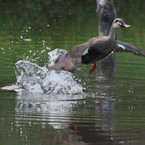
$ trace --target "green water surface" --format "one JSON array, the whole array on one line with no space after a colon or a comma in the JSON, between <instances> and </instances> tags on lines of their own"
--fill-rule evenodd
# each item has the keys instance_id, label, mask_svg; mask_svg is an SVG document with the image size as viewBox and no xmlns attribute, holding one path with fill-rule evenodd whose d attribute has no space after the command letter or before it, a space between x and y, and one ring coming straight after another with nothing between
<instances>
[{"instance_id":1,"label":"green water surface","mask_svg":"<svg viewBox=\"0 0 145 145\"><path fill-rule=\"evenodd\" d=\"M88 70L90 66L86 66L78 65L79 69L74 75L81 79L82 85L86 88L85 92L87 95L80 99L73 95L71 99L62 100L60 95L57 99L44 99L40 98L36 100L30 99L26 100L17 92L5 90L0 90L0 144L3 145L75 145L105 145L128 144L132 145L145 144L145 69L145 58L136 56L132 54L120 54L115 55L115 66L110 68L111 73L109 74L110 78L108 82L100 82L97 78L98 73L88 74ZM96 14L96 5L95 1L77 1L73 0L67 1L58 0L52 1L51 0L35 1L9 1L0 1L0 87L15 84L16 80L14 69L14 64L20 60L27 60L36 63L41 66L47 65L48 59L48 52L57 48L68 50L75 45L80 44L93 37L98 35L98 20ZM132 25L132 29L122 29L117 32L117 39L125 41L134 45L145 51L145 19L144 15L145 11L145 2L142 0L138 1L134 0L115 0L117 12L117 17L122 17L126 23Z\"/></svg>"}]
</instances>

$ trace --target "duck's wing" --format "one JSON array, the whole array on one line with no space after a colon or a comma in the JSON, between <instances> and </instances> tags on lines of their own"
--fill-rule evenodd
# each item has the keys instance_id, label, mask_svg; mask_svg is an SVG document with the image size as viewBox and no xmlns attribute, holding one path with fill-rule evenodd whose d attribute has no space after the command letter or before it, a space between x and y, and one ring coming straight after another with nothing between
<instances>
[{"instance_id":1,"label":"duck's wing","mask_svg":"<svg viewBox=\"0 0 145 145\"><path fill-rule=\"evenodd\" d=\"M54 62L57 63L62 61L66 58L67 54L68 53L64 54L58 57L58 59Z\"/></svg>"},{"instance_id":2,"label":"duck's wing","mask_svg":"<svg viewBox=\"0 0 145 145\"><path fill-rule=\"evenodd\" d=\"M75 46L70 49L70 51L69 51L67 56L69 57L67 58L76 58L81 57L85 50L89 48L90 46L91 45L87 42L84 43L79 45L77 45Z\"/></svg>"},{"instance_id":3,"label":"duck's wing","mask_svg":"<svg viewBox=\"0 0 145 145\"><path fill-rule=\"evenodd\" d=\"M105 37L103 36L96 36L98 37L94 37L90 39L86 42L82 44L78 45L75 46L70 49L70 51L69 51L67 56L73 58L77 58L82 56L83 55L88 54L88 51L92 50L94 45L97 46L97 42L99 46L99 43L102 43L102 37ZM105 38L106 40L106 35Z\"/></svg>"},{"instance_id":4,"label":"duck's wing","mask_svg":"<svg viewBox=\"0 0 145 145\"><path fill-rule=\"evenodd\" d=\"M116 40L117 48L113 51L116 52L130 53L134 53L132 54L136 55L145 57L145 52L134 46L126 42L118 40Z\"/></svg>"},{"instance_id":5,"label":"duck's wing","mask_svg":"<svg viewBox=\"0 0 145 145\"><path fill-rule=\"evenodd\" d=\"M88 46L87 48L86 46L86 50L85 48L82 54L82 56L83 56L91 52L94 52L95 49L97 52L97 48L98 48L103 44L106 39L106 36L98 36L93 38L92 38L87 41L89 45ZM105 39L102 39L103 38Z\"/></svg>"}]
</instances>

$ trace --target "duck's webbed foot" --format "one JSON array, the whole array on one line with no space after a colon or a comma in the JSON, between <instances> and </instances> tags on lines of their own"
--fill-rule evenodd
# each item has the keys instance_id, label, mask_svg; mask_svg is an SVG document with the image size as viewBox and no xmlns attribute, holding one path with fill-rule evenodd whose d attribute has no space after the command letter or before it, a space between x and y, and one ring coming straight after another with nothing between
<instances>
[{"instance_id":1,"label":"duck's webbed foot","mask_svg":"<svg viewBox=\"0 0 145 145\"><path fill-rule=\"evenodd\" d=\"M89 73L92 73L96 71L94 70L96 70L98 65L97 65L95 61L93 66L89 68Z\"/></svg>"}]
</instances>

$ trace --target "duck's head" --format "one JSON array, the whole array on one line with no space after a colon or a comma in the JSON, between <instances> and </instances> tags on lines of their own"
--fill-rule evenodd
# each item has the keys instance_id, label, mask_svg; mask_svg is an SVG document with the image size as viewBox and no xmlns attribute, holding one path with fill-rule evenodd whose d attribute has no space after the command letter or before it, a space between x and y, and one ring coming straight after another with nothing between
<instances>
[{"instance_id":1,"label":"duck's head","mask_svg":"<svg viewBox=\"0 0 145 145\"><path fill-rule=\"evenodd\" d=\"M112 23L114 29L117 28L130 28L131 26L132 25L127 25L122 18L117 18L113 21L113 25Z\"/></svg>"},{"instance_id":2,"label":"duck's head","mask_svg":"<svg viewBox=\"0 0 145 145\"><path fill-rule=\"evenodd\" d=\"M97 0L97 3L103 6L105 6L107 3L112 2L114 1L112 0Z\"/></svg>"}]
</instances>

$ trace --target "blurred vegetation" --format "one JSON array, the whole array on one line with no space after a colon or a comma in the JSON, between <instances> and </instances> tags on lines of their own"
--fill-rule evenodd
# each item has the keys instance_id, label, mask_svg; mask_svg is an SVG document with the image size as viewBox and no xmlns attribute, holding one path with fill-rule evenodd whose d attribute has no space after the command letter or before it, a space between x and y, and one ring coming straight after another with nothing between
<instances>
[{"instance_id":1,"label":"blurred vegetation","mask_svg":"<svg viewBox=\"0 0 145 145\"><path fill-rule=\"evenodd\" d=\"M47 52L48 52L56 48L60 48L68 50L73 46L80 44L84 42L90 38L98 35L98 25L96 11L96 0L85 0L81 1L75 0L26 0L0 0L0 39L0 52L1 56L0 59L1 74L4 74L0 79L2 80L6 80L5 76L14 77L14 73L13 69L15 62L22 59L31 61L41 65L42 66L47 63ZM145 4L144 0L136 1L138 0L114 0L117 12L117 17L122 17L127 24L131 24L132 28L129 30L125 30L119 31L118 39L126 41L140 48L144 48L143 43L144 45L145 33L145 24L143 23L145 20L144 16ZM23 39L32 39L32 41L23 41ZM5 69L9 70L8 74L5 74ZM126 56L124 55L120 57L120 61L121 59ZM47 49L51 47L51 50ZM124 61L128 61L125 58Z\"/></svg>"}]
</instances>

